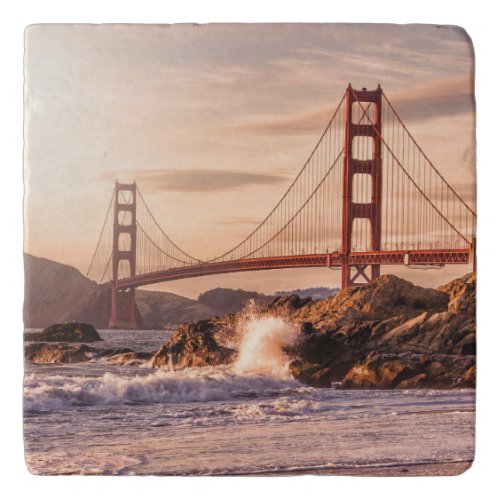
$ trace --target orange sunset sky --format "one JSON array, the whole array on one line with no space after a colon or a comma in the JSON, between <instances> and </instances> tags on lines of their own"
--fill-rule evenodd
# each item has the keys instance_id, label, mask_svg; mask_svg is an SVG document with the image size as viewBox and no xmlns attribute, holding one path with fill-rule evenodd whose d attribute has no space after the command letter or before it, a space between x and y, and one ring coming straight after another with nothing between
<instances>
[{"instance_id":1,"label":"orange sunset sky","mask_svg":"<svg viewBox=\"0 0 500 500\"><path fill-rule=\"evenodd\" d=\"M473 207L475 200L475 127L473 89L474 50L466 33L458 27L414 25L287 24L217 24L207 25L33 25L26 30L25 79L25 252L74 266L85 273L90 262L105 215L115 180L136 180L151 209L167 234L186 252L202 259L217 256L241 241L272 209L307 159L349 82L356 88L375 88L379 82L418 143L451 185ZM251 289L266 292L312 286L340 286L340 272L323 269L305 269L255 272L204 277L151 286L191 297L216 286ZM382 268L420 284L435 286L469 270L468 266L450 266L437 272Z\"/></svg>"}]
</instances>

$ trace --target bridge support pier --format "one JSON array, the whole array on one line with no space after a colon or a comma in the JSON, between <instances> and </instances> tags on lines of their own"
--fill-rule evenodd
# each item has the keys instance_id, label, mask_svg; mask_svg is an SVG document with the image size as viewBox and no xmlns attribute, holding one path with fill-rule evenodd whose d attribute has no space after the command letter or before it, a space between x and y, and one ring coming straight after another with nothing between
<instances>
[{"instance_id":1,"label":"bridge support pier","mask_svg":"<svg viewBox=\"0 0 500 500\"><path fill-rule=\"evenodd\" d=\"M355 220L360 219L368 220L369 228L369 240L370 251L381 251L381 212L382 178L381 134L382 118L382 90L380 86L374 91L361 90L355 92L350 84L346 92L346 115L343 174L342 251L343 255L342 270L342 288L365 283L380 277L380 264L359 265L350 263L350 255L352 250L353 230ZM370 186L370 199L353 199L353 187L358 176L369 176L370 180L364 184ZM353 106L356 102L360 105L357 113L353 113ZM354 141L357 141L357 147L353 147ZM371 119L369 111L374 115ZM359 282L358 277L364 281Z\"/></svg>"},{"instance_id":2,"label":"bridge support pier","mask_svg":"<svg viewBox=\"0 0 500 500\"><path fill-rule=\"evenodd\" d=\"M135 296L135 288L117 289L117 282L120 277L131 277L135 275L136 267L136 184L123 184L116 182L115 187L112 266L113 272L111 303L111 313L109 323L109 329L137 329L137 320Z\"/></svg>"},{"instance_id":3,"label":"bridge support pier","mask_svg":"<svg viewBox=\"0 0 500 500\"><path fill-rule=\"evenodd\" d=\"M359 265L359 264L352 265L347 262L342 265L342 288L346 288L350 286L361 284L361 282L358 282L358 278L364 279L363 283L369 282L379 277L380 275L380 265L376 264Z\"/></svg>"},{"instance_id":4,"label":"bridge support pier","mask_svg":"<svg viewBox=\"0 0 500 500\"><path fill-rule=\"evenodd\" d=\"M131 288L124 290L117 289L114 285L112 288L111 303L111 313L109 323L109 329L136 329L138 325L136 311L135 292L135 288Z\"/></svg>"}]
</instances>

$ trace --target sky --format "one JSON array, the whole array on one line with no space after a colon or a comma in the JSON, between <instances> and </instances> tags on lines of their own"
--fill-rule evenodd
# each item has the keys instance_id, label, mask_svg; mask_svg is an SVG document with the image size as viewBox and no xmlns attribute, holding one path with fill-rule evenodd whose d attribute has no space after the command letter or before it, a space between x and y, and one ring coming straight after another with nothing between
<instances>
[{"instance_id":1,"label":"sky","mask_svg":"<svg viewBox=\"0 0 500 500\"><path fill-rule=\"evenodd\" d=\"M118 25L30 25L25 36L25 252L74 266L85 273L92 257L116 178L123 182L135 180L164 231L186 252L202 259L217 256L241 241L271 211L306 160L350 82L354 88L375 88L379 82L415 139L451 185L472 205L475 197L475 124L473 90L474 52L467 34L458 27L419 25L306 24ZM201 292L219 285L267 292L313 286L339 286L340 272L321 269L305 269L243 273L196 278L149 287L195 297ZM467 266L451 266L435 271L382 268L422 285L435 286L467 271Z\"/></svg>"}]
</instances>

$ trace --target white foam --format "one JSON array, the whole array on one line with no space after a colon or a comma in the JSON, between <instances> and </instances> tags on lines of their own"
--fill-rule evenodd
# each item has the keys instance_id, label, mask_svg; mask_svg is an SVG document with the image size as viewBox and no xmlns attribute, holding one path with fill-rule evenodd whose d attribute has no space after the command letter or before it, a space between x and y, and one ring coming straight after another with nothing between
<instances>
[{"instance_id":1,"label":"white foam","mask_svg":"<svg viewBox=\"0 0 500 500\"><path fill-rule=\"evenodd\" d=\"M236 373L242 375L262 375L274 378L285 379L291 379L288 367L290 361L283 351L283 347L293 343L297 334L296 328L287 322L283 318L270 315L260 315L252 313L245 316L239 327L242 333L238 348L239 354L234 367Z\"/></svg>"},{"instance_id":2,"label":"white foam","mask_svg":"<svg viewBox=\"0 0 500 500\"><path fill-rule=\"evenodd\" d=\"M287 379L271 378L259 375L241 376L230 367L206 367L208 368L189 369L172 372L158 371L144 376L126 377L106 373L101 377L87 377L45 376L41 379L33 374L25 376L24 400L25 410L29 412L69 408L86 405L113 405L133 402L138 403L173 403L219 401L262 395L300 387L298 382Z\"/></svg>"}]
</instances>

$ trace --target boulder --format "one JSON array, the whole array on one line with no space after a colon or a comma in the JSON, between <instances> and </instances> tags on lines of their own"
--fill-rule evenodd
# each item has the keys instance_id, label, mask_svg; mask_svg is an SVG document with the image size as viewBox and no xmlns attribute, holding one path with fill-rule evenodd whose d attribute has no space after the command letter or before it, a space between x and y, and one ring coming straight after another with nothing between
<instances>
[{"instance_id":1,"label":"boulder","mask_svg":"<svg viewBox=\"0 0 500 500\"><path fill-rule=\"evenodd\" d=\"M217 325L217 323L210 320L187 324L181 325L174 336L163 345L154 355L152 361L152 366L157 368L173 366L175 368L181 369L191 367L198 367L228 364L234 361L237 354L235 350L219 345L214 337Z\"/></svg>"},{"instance_id":2,"label":"boulder","mask_svg":"<svg viewBox=\"0 0 500 500\"><path fill-rule=\"evenodd\" d=\"M94 357L95 350L90 346L82 344L49 343L39 342L31 342L25 344L25 358L30 361L37 363L76 363L88 361Z\"/></svg>"},{"instance_id":3,"label":"boulder","mask_svg":"<svg viewBox=\"0 0 500 500\"><path fill-rule=\"evenodd\" d=\"M71 322L73 323L54 324L44 329L43 331L34 333L25 333L25 341L46 342L90 342L103 341L94 327L91 324Z\"/></svg>"},{"instance_id":4,"label":"boulder","mask_svg":"<svg viewBox=\"0 0 500 500\"><path fill-rule=\"evenodd\" d=\"M118 365L135 366L143 364L146 361L152 358L153 353L145 352L125 352L127 353L116 354L107 358L106 363L113 365Z\"/></svg>"},{"instance_id":5,"label":"boulder","mask_svg":"<svg viewBox=\"0 0 500 500\"><path fill-rule=\"evenodd\" d=\"M362 356L361 351L354 348L330 334L313 333L302 337L294 346L285 348L285 352L292 360L289 366L290 371L295 378L309 385L320 387L330 387L333 382L340 382L344 376L358 359Z\"/></svg>"},{"instance_id":6,"label":"boulder","mask_svg":"<svg viewBox=\"0 0 500 500\"><path fill-rule=\"evenodd\" d=\"M475 356L443 355L416 355L412 353L400 354L382 354L373 351L363 360L356 363L342 380L341 389L402 389L428 387L446 389L461 387L474 387L475 383L469 370L475 367Z\"/></svg>"},{"instance_id":7,"label":"boulder","mask_svg":"<svg viewBox=\"0 0 500 500\"><path fill-rule=\"evenodd\" d=\"M294 378L308 385L315 387L324 387L328 388L331 387L332 381L332 369L327 366L325 367L318 364L312 364L297 360L293 360L290 364L289 368Z\"/></svg>"}]
</instances>

